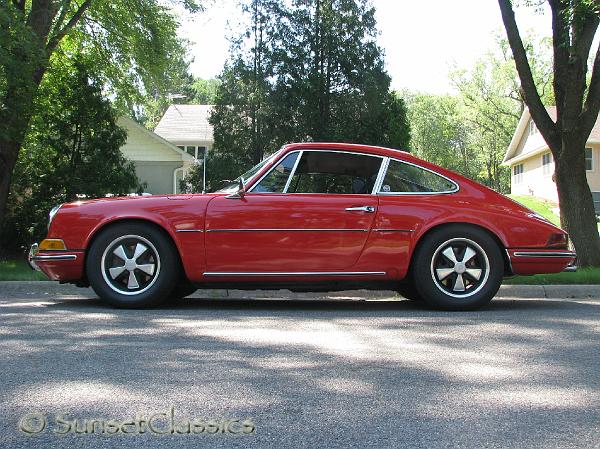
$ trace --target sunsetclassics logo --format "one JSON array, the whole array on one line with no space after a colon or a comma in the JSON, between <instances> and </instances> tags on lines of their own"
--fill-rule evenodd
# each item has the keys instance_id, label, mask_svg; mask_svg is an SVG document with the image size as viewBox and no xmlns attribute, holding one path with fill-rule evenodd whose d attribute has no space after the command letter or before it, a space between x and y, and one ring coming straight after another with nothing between
<instances>
[{"instance_id":1,"label":"sunsetclassics logo","mask_svg":"<svg viewBox=\"0 0 600 449\"><path fill-rule=\"evenodd\" d=\"M18 423L18 428L20 432L30 435L34 435L48 432L60 435L76 434L81 435L97 434L108 435L124 434L131 435L151 434L160 435L224 434L235 435L247 435L254 434L256 429L255 425L251 419L208 419L197 417L177 417L175 407L171 406L168 411L149 414L136 414L135 418L126 419L104 418L75 418L65 413L58 413L54 415L48 415L38 412L27 413L21 417Z\"/></svg>"}]
</instances>

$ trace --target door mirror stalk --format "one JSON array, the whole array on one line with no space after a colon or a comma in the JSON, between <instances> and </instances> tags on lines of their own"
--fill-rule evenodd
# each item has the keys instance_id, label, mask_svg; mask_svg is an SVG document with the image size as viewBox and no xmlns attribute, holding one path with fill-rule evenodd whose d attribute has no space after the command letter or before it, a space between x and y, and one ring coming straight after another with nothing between
<instances>
[{"instance_id":1,"label":"door mirror stalk","mask_svg":"<svg viewBox=\"0 0 600 449\"><path fill-rule=\"evenodd\" d=\"M245 187L243 178L240 177L238 187L238 191L225 197L227 199L241 199L244 197L245 191Z\"/></svg>"}]
</instances>

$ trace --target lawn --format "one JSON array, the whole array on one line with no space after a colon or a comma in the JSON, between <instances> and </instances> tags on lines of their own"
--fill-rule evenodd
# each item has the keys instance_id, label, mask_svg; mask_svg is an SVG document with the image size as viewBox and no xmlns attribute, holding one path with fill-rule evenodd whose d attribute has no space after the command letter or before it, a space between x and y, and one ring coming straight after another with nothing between
<instances>
[{"instance_id":1,"label":"lawn","mask_svg":"<svg viewBox=\"0 0 600 449\"><path fill-rule=\"evenodd\" d=\"M557 205L549 201L544 200L540 198L530 196L520 195L507 195L508 197L530 209L539 214L554 224L560 227L560 217L554 213L552 209L557 207Z\"/></svg>"},{"instance_id":2,"label":"lawn","mask_svg":"<svg viewBox=\"0 0 600 449\"><path fill-rule=\"evenodd\" d=\"M48 278L40 272L32 270L27 264L25 260L7 260L3 261L0 261L0 281L27 281L48 280Z\"/></svg>"},{"instance_id":3,"label":"lawn","mask_svg":"<svg viewBox=\"0 0 600 449\"><path fill-rule=\"evenodd\" d=\"M505 284L521 285L560 285L591 284L600 284L600 268L580 268L575 272L565 272L553 274L544 274L529 276L516 276L504 281Z\"/></svg>"}]
</instances>

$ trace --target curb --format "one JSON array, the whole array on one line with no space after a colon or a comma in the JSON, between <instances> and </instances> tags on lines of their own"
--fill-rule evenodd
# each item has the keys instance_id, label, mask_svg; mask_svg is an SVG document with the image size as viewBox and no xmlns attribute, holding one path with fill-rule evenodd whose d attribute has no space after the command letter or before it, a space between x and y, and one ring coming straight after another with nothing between
<instances>
[{"instance_id":1,"label":"curb","mask_svg":"<svg viewBox=\"0 0 600 449\"><path fill-rule=\"evenodd\" d=\"M400 297L392 291L379 291L357 290L333 292L303 293L293 293L287 290L255 290L251 291L218 289L205 290L200 288L191 296L204 298L253 299L283 298L296 299L336 299L361 300L370 299L374 300L395 299ZM600 298L600 285L502 285L495 298L538 298L557 299L562 298L581 299ZM76 287L72 285L46 281L0 281L0 297L15 296L37 296L72 295L80 297L97 297L92 289Z\"/></svg>"}]
</instances>

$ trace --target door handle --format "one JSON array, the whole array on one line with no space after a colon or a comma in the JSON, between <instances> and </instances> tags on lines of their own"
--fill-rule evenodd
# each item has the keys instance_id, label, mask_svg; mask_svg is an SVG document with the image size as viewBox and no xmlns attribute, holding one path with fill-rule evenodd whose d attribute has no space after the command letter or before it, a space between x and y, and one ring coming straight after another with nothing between
<instances>
[{"instance_id":1,"label":"door handle","mask_svg":"<svg viewBox=\"0 0 600 449\"><path fill-rule=\"evenodd\" d=\"M376 211L376 207L372 206L358 206L354 207L348 207L344 209L347 211L360 211L369 213L373 213Z\"/></svg>"}]
</instances>

